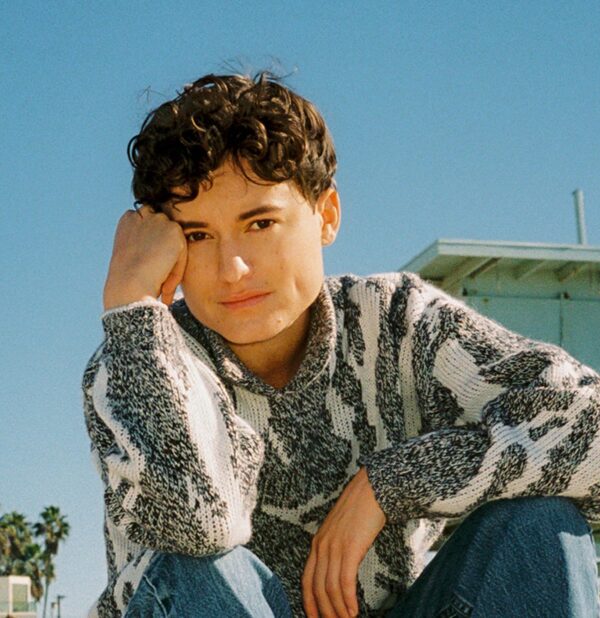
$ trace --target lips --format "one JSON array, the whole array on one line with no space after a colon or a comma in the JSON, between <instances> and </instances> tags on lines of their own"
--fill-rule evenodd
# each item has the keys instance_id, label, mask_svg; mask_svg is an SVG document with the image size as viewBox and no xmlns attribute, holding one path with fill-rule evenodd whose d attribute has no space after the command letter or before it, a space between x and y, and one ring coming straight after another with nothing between
<instances>
[{"instance_id":1,"label":"lips","mask_svg":"<svg viewBox=\"0 0 600 618\"><path fill-rule=\"evenodd\" d=\"M271 293L269 292L258 292L254 291L252 292L247 292L229 297L227 299L220 301L220 304L229 309L243 308L253 306L261 302Z\"/></svg>"}]
</instances>

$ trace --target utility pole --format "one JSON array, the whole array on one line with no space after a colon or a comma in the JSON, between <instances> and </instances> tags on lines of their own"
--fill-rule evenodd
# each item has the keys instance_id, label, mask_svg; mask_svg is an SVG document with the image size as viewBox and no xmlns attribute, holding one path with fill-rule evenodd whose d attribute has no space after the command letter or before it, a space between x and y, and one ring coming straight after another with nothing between
<instances>
[{"instance_id":1,"label":"utility pole","mask_svg":"<svg viewBox=\"0 0 600 618\"><path fill-rule=\"evenodd\" d=\"M57 611L57 618L61 618L61 602L65 597L66 599L65 595L57 595L56 599Z\"/></svg>"},{"instance_id":2,"label":"utility pole","mask_svg":"<svg viewBox=\"0 0 600 618\"><path fill-rule=\"evenodd\" d=\"M585 221L584 200L583 192L577 188L573 193L576 216L578 235L578 243L582 245L587 245L587 234Z\"/></svg>"}]
</instances>

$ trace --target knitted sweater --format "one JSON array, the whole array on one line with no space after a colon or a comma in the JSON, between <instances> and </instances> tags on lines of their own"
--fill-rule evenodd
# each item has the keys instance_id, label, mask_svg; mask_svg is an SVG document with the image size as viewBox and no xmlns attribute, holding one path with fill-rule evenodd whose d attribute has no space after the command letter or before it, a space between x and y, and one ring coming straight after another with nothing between
<instances>
[{"instance_id":1,"label":"knitted sweater","mask_svg":"<svg viewBox=\"0 0 600 618\"><path fill-rule=\"evenodd\" d=\"M219 335L196 321L182 299L168 308L158 302L138 302L104 313L105 340L88 364L83 379L85 415L95 462L104 484L108 585L90 614L113 618L122 614L155 550L201 556L245 544L282 579L296 616L303 616L300 580L313 536L347 483L364 464L377 499L388 520L359 568L358 589L360 616L373 616L405 591L422 569L425 551L440 533L446 517L460 517L490 499L528 495L561 495L573 498L589 519L600 520L600 377L559 348L513 334L408 272L365 277L347 276L327 279L313 308L306 354L298 373L285 388L275 389L248 372Z\"/></svg>"}]
</instances>

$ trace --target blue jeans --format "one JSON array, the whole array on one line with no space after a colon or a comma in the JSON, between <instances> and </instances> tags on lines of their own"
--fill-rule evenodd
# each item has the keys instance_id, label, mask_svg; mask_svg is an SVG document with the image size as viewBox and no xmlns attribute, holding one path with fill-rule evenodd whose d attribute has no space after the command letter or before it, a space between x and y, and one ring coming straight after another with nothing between
<instances>
[{"instance_id":1,"label":"blue jeans","mask_svg":"<svg viewBox=\"0 0 600 618\"><path fill-rule=\"evenodd\" d=\"M527 617L554 618L595 618L599 615L595 552L588 525L575 506L565 498L519 498L490 502L472 513L458 528L407 592L387 614L387 618L523 618ZM285 593L277 577L247 549L239 547L224 554L199 559L171 554L155 554L129 606L125 618L216 617L288 618L292 615Z\"/></svg>"},{"instance_id":2,"label":"blue jeans","mask_svg":"<svg viewBox=\"0 0 600 618\"><path fill-rule=\"evenodd\" d=\"M490 502L473 512L452 535L397 605L387 614L387 618L491 618L495 617L536 618L595 618L599 616L596 556L591 531L586 521L571 501L563 498L519 498Z\"/></svg>"},{"instance_id":3,"label":"blue jeans","mask_svg":"<svg viewBox=\"0 0 600 618\"><path fill-rule=\"evenodd\" d=\"M253 553L240 546L226 553L199 558L173 554L158 553L153 556L143 576L140 584L128 606L125 618L165 618L169 617L194 618L198 617L241 618L249 617L272 618L291 618L292 614L283 586L279 580Z\"/></svg>"}]
</instances>

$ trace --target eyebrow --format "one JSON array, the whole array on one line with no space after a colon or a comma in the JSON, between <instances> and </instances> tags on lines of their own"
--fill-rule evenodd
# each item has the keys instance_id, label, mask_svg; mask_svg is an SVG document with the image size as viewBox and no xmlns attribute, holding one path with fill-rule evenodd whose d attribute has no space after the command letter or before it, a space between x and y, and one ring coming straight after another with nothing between
<instances>
[{"instance_id":1,"label":"eyebrow","mask_svg":"<svg viewBox=\"0 0 600 618\"><path fill-rule=\"evenodd\" d=\"M264 205L266 206L261 206L242 213L238 215L237 220L239 222L245 221L259 215L272 213L284 210L283 207L272 205ZM184 231L190 228L205 228L210 227L208 223L200 221L177 221Z\"/></svg>"}]
</instances>

